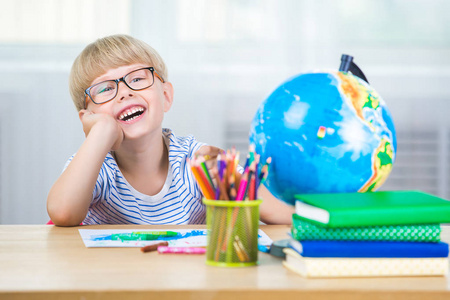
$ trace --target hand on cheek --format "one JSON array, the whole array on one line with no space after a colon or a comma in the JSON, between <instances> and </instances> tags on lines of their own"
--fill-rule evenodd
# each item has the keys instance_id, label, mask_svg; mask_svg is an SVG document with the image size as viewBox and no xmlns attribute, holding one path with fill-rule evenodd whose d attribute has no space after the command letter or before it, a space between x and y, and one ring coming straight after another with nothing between
<instances>
[{"instance_id":1,"label":"hand on cheek","mask_svg":"<svg viewBox=\"0 0 450 300\"><path fill-rule=\"evenodd\" d=\"M79 115L80 119L83 125L83 130L87 138L92 131L98 131L102 138L101 140L103 140L111 145L111 150L117 150L120 146L124 138L124 133L122 129L116 120L110 115L101 113L97 114L87 110L80 110Z\"/></svg>"}]
</instances>

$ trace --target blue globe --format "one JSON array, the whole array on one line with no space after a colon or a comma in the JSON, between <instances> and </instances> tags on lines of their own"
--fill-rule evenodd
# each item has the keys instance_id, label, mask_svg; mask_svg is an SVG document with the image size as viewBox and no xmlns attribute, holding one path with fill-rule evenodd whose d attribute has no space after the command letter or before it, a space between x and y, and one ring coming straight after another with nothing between
<instances>
[{"instance_id":1,"label":"blue globe","mask_svg":"<svg viewBox=\"0 0 450 300\"><path fill-rule=\"evenodd\" d=\"M294 76L283 83L265 100L261 103L252 121L249 138L263 162L271 156L272 160L267 179L264 183L272 194L290 204L295 204L294 194L310 193L364 192L377 190L387 178L395 160L396 146L396 135L393 120L385 103L375 90L364 81L350 73L338 71L316 73L307 73Z\"/></svg>"}]
</instances>

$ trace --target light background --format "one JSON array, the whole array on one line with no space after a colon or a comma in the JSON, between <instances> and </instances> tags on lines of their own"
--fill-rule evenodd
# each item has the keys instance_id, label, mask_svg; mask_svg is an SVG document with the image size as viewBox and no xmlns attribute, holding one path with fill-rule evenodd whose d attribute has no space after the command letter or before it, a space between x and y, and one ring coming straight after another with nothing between
<instances>
[{"instance_id":1,"label":"light background","mask_svg":"<svg viewBox=\"0 0 450 300\"><path fill-rule=\"evenodd\" d=\"M0 0L0 137L0 224L42 224L47 221L46 204L47 193L69 157L76 152L84 138L82 128L68 92L68 74L73 60L86 45L97 38L116 33L127 33L147 42L161 54L169 68L169 79L175 87L175 101L163 124L180 135L193 134L200 140L224 148L234 145L245 152L250 122L260 102L283 81L292 75L314 69L338 69L342 53L353 55L373 86L387 103L394 118L398 137L398 150L394 170L382 189L420 189L449 199L449 138L450 26L448 21L449 1L443 0L208 0L39 0Z\"/></svg>"}]
</instances>

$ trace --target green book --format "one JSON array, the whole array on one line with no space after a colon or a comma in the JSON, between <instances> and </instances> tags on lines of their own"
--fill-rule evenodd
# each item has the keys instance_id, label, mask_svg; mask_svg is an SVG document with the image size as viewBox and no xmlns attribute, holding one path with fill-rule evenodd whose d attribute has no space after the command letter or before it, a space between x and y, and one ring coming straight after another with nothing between
<instances>
[{"instance_id":1,"label":"green book","mask_svg":"<svg viewBox=\"0 0 450 300\"><path fill-rule=\"evenodd\" d=\"M293 224L291 232L294 239L299 241L310 240L326 240L371 241L396 241L419 242L439 242L441 230L440 224L397 225L366 226L364 227L347 227L331 228L315 224L293 213Z\"/></svg>"},{"instance_id":2,"label":"green book","mask_svg":"<svg viewBox=\"0 0 450 300\"><path fill-rule=\"evenodd\" d=\"M450 201L419 191L383 191L381 192L351 193L315 194L301 194L294 197L299 201L296 201L295 210L296 214L308 219L312 222L334 228L339 227L371 226L384 225L401 225L416 224L439 223L450 223Z\"/></svg>"}]
</instances>

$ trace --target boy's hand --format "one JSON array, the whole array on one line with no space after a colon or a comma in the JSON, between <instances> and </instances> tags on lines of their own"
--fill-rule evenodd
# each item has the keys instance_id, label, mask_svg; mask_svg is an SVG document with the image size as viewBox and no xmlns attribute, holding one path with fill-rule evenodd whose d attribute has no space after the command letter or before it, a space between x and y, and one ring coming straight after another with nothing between
<instances>
[{"instance_id":1,"label":"boy's hand","mask_svg":"<svg viewBox=\"0 0 450 300\"><path fill-rule=\"evenodd\" d=\"M80 110L79 114L81 121L83 125L83 130L85 133L86 138L95 126L96 129L98 127L103 136L107 138L111 145L111 150L117 150L120 146L124 138L124 134L122 129L115 119L111 116L107 114L96 114L86 110Z\"/></svg>"},{"instance_id":2,"label":"boy's hand","mask_svg":"<svg viewBox=\"0 0 450 300\"><path fill-rule=\"evenodd\" d=\"M194 154L197 156L202 156L205 158L205 162L208 168L208 170L210 170L215 167L217 167L217 157L219 153L223 153L223 150L217 147L211 146L203 146Z\"/></svg>"}]
</instances>

